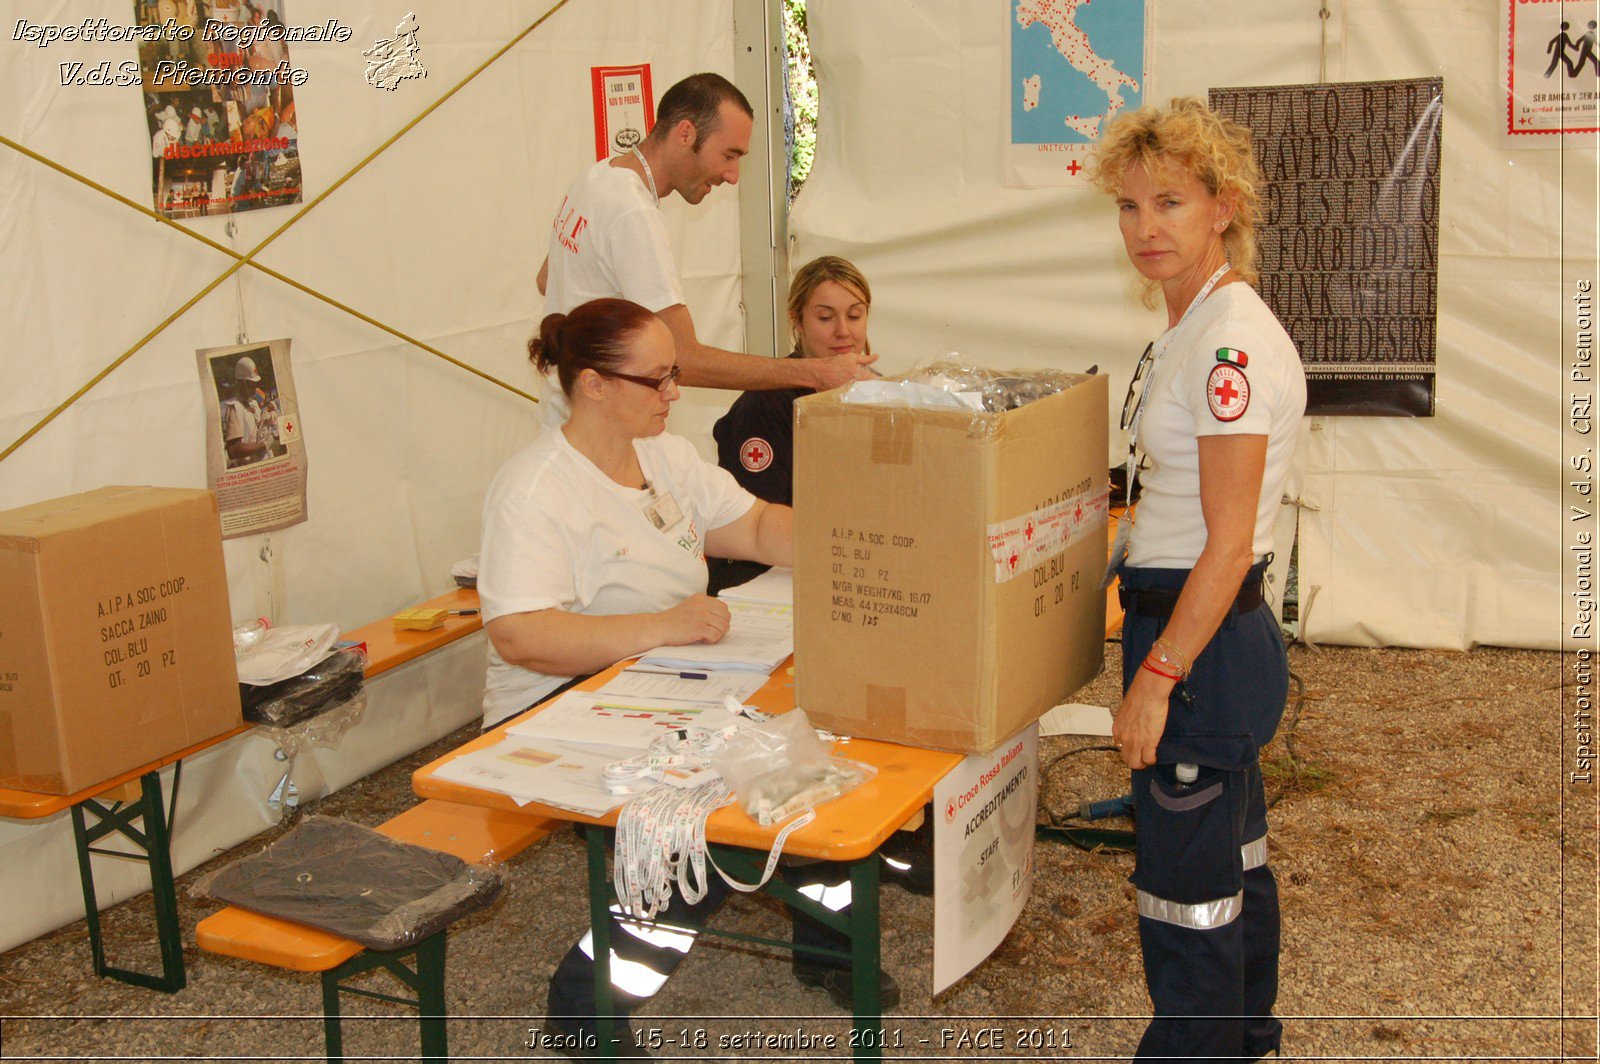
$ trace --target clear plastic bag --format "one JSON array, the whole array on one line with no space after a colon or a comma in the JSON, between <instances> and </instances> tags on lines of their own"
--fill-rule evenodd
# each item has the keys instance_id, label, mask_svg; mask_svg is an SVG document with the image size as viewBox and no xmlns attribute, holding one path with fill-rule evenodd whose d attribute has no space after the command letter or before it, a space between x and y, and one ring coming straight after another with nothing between
<instances>
[{"instance_id":1,"label":"clear plastic bag","mask_svg":"<svg viewBox=\"0 0 1600 1064\"><path fill-rule=\"evenodd\" d=\"M858 382L850 386L841 398L844 402L972 412L976 416L975 427L991 423L984 415L1002 413L1072 387L1099 370L1095 365L1082 374L1050 369L1018 371L997 370L971 363L957 353L950 353L897 377Z\"/></svg>"},{"instance_id":2,"label":"clear plastic bag","mask_svg":"<svg viewBox=\"0 0 1600 1064\"><path fill-rule=\"evenodd\" d=\"M286 728L350 702L362 692L368 659L360 649L352 647L335 651L296 676L265 686L241 684L241 699L244 718L254 723Z\"/></svg>"},{"instance_id":3,"label":"clear plastic bag","mask_svg":"<svg viewBox=\"0 0 1600 1064\"><path fill-rule=\"evenodd\" d=\"M501 875L493 869L471 865L455 856L391 839L361 825L331 817L310 817L263 850L232 863L195 883L189 893L336 933L381 951L413 946L466 914L491 904L501 889Z\"/></svg>"},{"instance_id":4,"label":"clear plastic bag","mask_svg":"<svg viewBox=\"0 0 1600 1064\"><path fill-rule=\"evenodd\" d=\"M802 710L796 709L759 724L740 727L728 739L723 749L713 754L711 761L747 814L764 827L779 822L851 790L876 774L874 768L834 756L821 741Z\"/></svg>"}]
</instances>

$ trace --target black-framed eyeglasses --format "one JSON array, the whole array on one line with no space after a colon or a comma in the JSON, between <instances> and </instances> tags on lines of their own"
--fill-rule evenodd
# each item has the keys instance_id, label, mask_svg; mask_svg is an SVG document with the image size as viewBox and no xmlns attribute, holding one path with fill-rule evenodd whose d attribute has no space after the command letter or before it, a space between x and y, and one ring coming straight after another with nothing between
<instances>
[{"instance_id":1,"label":"black-framed eyeglasses","mask_svg":"<svg viewBox=\"0 0 1600 1064\"><path fill-rule=\"evenodd\" d=\"M1119 427L1124 431L1128 430L1138 409L1142 396L1141 384L1149 371L1153 358L1153 341L1147 345L1139 359L1124 402Z\"/></svg>"},{"instance_id":2,"label":"black-framed eyeglasses","mask_svg":"<svg viewBox=\"0 0 1600 1064\"><path fill-rule=\"evenodd\" d=\"M659 377L648 377L595 368L596 372L604 376L627 381L651 388L658 391L665 391L669 385L677 381L681 374L682 370L680 365L674 364L667 373Z\"/></svg>"}]
</instances>

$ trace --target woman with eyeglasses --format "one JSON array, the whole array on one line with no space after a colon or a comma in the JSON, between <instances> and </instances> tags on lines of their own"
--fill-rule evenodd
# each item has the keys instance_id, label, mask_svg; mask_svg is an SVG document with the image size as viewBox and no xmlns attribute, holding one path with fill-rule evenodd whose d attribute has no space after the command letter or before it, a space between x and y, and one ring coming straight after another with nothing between
<instances>
[{"instance_id":1,"label":"woman with eyeglasses","mask_svg":"<svg viewBox=\"0 0 1600 1064\"><path fill-rule=\"evenodd\" d=\"M1133 447L1149 462L1120 577L1126 614L1123 632L1123 694L1112 735L1131 771L1137 830L1135 884L1146 979L1155 1014L1137 1049L1140 1059L1259 1058L1278 1049L1283 1026L1271 1015L1277 992L1279 925L1277 887L1267 864L1266 811L1257 752L1275 735L1287 698L1288 670L1282 636L1261 586L1273 548L1273 528L1305 404L1304 374L1293 342L1254 289L1259 175L1246 129L1213 113L1199 99L1185 98L1119 116L1097 149L1090 174L1098 187L1114 196L1127 254L1143 280L1147 307L1163 302L1167 329L1151 346L1126 412Z\"/></svg>"},{"instance_id":2,"label":"woman with eyeglasses","mask_svg":"<svg viewBox=\"0 0 1600 1064\"><path fill-rule=\"evenodd\" d=\"M541 701L563 684L656 646L719 642L729 628L729 610L707 594L706 552L786 566L792 561L792 510L766 503L739 487L728 473L701 459L690 443L664 431L670 405L678 396L674 339L656 315L624 299L598 299L546 318L528 346L530 358L543 373L554 369L572 410L564 425L547 431L500 469L486 496L478 586L490 646L483 721L486 728Z\"/></svg>"}]
</instances>

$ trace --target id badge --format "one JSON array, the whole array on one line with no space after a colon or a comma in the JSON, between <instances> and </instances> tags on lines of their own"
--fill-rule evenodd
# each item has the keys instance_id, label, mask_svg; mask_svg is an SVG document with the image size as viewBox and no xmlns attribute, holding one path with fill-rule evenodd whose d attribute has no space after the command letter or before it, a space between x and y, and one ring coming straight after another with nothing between
<instances>
[{"instance_id":1,"label":"id badge","mask_svg":"<svg viewBox=\"0 0 1600 1064\"><path fill-rule=\"evenodd\" d=\"M683 514L671 492L656 498L654 502L645 509L646 515L657 529L663 531L676 525L682 518Z\"/></svg>"},{"instance_id":2,"label":"id badge","mask_svg":"<svg viewBox=\"0 0 1600 1064\"><path fill-rule=\"evenodd\" d=\"M1101 591L1109 588L1119 568L1128 554L1132 522L1125 511L1117 517L1117 531L1111 551L1109 563L1101 585Z\"/></svg>"}]
</instances>

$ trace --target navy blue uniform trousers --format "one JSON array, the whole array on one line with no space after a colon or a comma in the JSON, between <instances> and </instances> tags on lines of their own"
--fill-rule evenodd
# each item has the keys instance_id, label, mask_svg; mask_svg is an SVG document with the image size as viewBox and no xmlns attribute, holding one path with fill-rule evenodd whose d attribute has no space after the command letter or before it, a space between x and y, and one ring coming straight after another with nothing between
<instances>
[{"instance_id":1,"label":"navy blue uniform trousers","mask_svg":"<svg viewBox=\"0 0 1600 1064\"><path fill-rule=\"evenodd\" d=\"M582 1018L595 1016L594 959L581 949L581 941L569 950L550 979L546 1015ZM613 915L609 931L613 960L641 965L662 981L671 975L686 957L691 941L680 937L676 947L634 935L632 928ZM707 894L699 903L687 904L676 889L666 908L656 918L664 923L691 928L700 928L733 891L708 867ZM816 885L832 888L850 881L848 864L819 861L800 864L781 864L777 873L795 889ZM850 951L850 937L791 907L793 941L797 946ZM613 970L613 1006L620 1025L625 1025L628 1016L655 993L629 993L626 977L622 978ZM793 963L821 968L848 968L848 961L807 952L796 952ZM588 1027L588 1020L578 1020L577 1026Z\"/></svg>"},{"instance_id":2,"label":"navy blue uniform trousers","mask_svg":"<svg viewBox=\"0 0 1600 1064\"><path fill-rule=\"evenodd\" d=\"M1241 613L1231 609L1214 638L1194 660L1190 677L1174 689L1155 765L1132 773L1137 843L1133 881L1138 893L1140 941L1154 1016L1137 1049L1139 1059L1257 1059L1278 1048L1283 1027L1271 1014L1277 995L1280 916L1276 881L1266 863L1266 808L1257 751L1273 738L1283 714L1288 690L1287 658L1281 634L1269 604ZM1166 624L1166 617L1141 615L1132 600L1123 627L1124 690ZM1141 591L1181 589L1190 570L1123 567L1119 577L1131 600ZM1198 779L1186 786L1176 783L1176 764L1198 765ZM1263 578L1264 561L1251 569L1245 585Z\"/></svg>"}]
</instances>

